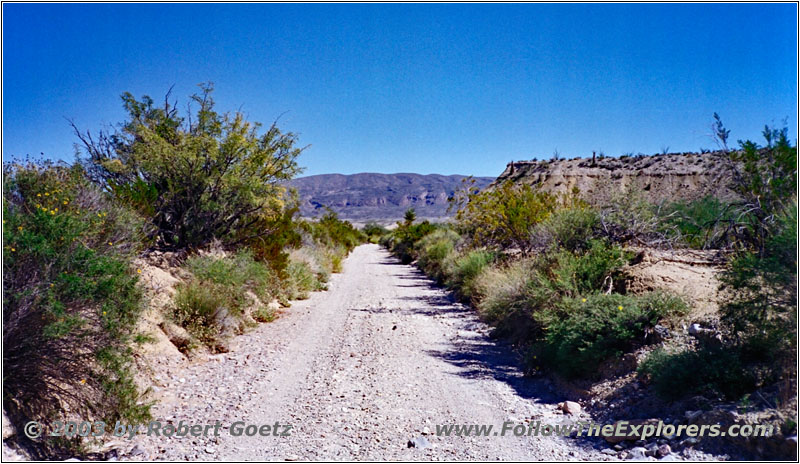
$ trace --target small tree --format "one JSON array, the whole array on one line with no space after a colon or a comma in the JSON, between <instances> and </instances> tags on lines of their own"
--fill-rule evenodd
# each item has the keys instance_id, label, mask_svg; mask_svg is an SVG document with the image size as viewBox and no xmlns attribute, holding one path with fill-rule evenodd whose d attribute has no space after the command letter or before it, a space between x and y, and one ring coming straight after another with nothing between
<instances>
[{"instance_id":1,"label":"small tree","mask_svg":"<svg viewBox=\"0 0 800 464\"><path fill-rule=\"evenodd\" d=\"M768 237L774 234L779 215L796 199L797 181L797 149L788 141L788 131L786 127L780 130L765 127L764 134L767 144L765 148L751 141L739 141L741 149L729 153L733 170L733 188L743 199L740 209L738 225L740 239L759 254L763 254Z\"/></svg>"},{"instance_id":2,"label":"small tree","mask_svg":"<svg viewBox=\"0 0 800 464\"><path fill-rule=\"evenodd\" d=\"M404 213L404 218L406 226L410 226L416 219L416 213L414 208L410 208Z\"/></svg>"},{"instance_id":3,"label":"small tree","mask_svg":"<svg viewBox=\"0 0 800 464\"><path fill-rule=\"evenodd\" d=\"M525 253L529 252L532 246L530 238L531 228L548 217L558 206L558 197L525 184L515 184L511 182L506 182L492 189L477 193L470 193L456 201L459 208L456 214L456 219L460 228L477 247L485 245L502 248L513 247Z\"/></svg>"},{"instance_id":4,"label":"small tree","mask_svg":"<svg viewBox=\"0 0 800 464\"><path fill-rule=\"evenodd\" d=\"M130 119L113 132L101 132L97 139L73 126L83 146L85 157L80 159L93 181L135 207L152 220L155 227L154 237L159 248L178 249L201 246L216 238L228 243L251 240L270 234L272 230L258 226L279 219L285 206L285 188L280 184L300 172L296 159L303 149L295 146L298 137L291 133L282 133L274 123L262 134L260 124L247 122L241 112L220 114L215 111L211 84L201 85L201 93L190 98L198 110L187 118L179 116L176 104L170 104L167 95L163 108L156 107L153 100L145 95L140 102L127 92L121 98Z\"/></svg>"},{"instance_id":5,"label":"small tree","mask_svg":"<svg viewBox=\"0 0 800 464\"><path fill-rule=\"evenodd\" d=\"M731 298L721 309L724 319L741 340L761 338L771 334L775 340L786 339L786 333L793 333L788 340L797 340L793 331L796 319L797 269L796 247L797 233L797 148L790 145L787 128L777 130L766 127L763 133L768 146L762 147L751 141L739 142L742 149L729 153L734 171L732 186L742 199L737 206L733 228L737 238L737 251L721 278L731 292Z\"/></svg>"},{"instance_id":6,"label":"small tree","mask_svg":"<svg viewBox=\"0 0 800 464\"><path fill-rule=\"evenodd\" d=\"M716 112L713 114L714 122L712 125L712 138L716 141L719 146L724 152L728 152L727 141L731 130L726 129L723 124L719 115Z\"/></svg>"}]
</instances>

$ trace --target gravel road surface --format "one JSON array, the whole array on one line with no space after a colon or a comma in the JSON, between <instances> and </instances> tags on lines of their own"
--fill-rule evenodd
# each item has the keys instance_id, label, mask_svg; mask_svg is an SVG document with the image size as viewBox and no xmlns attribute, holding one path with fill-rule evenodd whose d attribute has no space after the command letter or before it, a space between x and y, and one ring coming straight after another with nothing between
<instances>
[{"instance_id":1,"label":"gravel road surface","mask_svg":"<svg viewBox=\"0 0 800 464\"><path fill-rule=\"evenodd\" d=\"M559 399L539 380L522 377L517 357L508 347L488 339L488 327L478 321L473 311L459 304L413 267L400 264L378 245L362 245L344 263L343 273L332 276L328 291L314 293L309 300L297 302L276 320L237 338L233 352L211 356L207 362L190 364L176 372L161 373L164 400L154 407L154 418L164 423L223 424L219 436L173 438L137 436L132 452L124 459L283 460L539 460L611 459L586 443L575 439L509 436L455 437L436 436L437 424L487 424L500 431L505 420L517 424L533 420L552 424L572 422L578 418L564 415L555 408ZM237 421L270 426L270 436L233 436L224 428ZM289 436L272 436L274 423L292 425Z\"/></svg>"}]
</instances>

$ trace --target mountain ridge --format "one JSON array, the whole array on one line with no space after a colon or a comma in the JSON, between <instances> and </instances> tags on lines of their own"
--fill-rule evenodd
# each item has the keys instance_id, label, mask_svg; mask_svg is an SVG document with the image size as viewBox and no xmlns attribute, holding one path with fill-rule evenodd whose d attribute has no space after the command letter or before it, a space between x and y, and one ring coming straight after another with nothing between
<instances>
[{"instance_id":1,"label":"mountain ridge","mask_svg":"<svg viewBox=\"0 0 800 464\"><path fill-rule=\"evenodd\" d=\"M327 207L334 211L343 219L359 221L372 220L385 221L401 219L408 208L414 208L419 218L441 220L450 216L448 198L463 187L463 179L475 179L475 187L482 189L494 181L495 177L472 177L465 175L456 174L376 173L365 172L353 174L321 174L296 178L289 181L288 185L297 189L300 201L300 214L304 217L317 217L325 212Z\"/></svg>"}]
</instances>

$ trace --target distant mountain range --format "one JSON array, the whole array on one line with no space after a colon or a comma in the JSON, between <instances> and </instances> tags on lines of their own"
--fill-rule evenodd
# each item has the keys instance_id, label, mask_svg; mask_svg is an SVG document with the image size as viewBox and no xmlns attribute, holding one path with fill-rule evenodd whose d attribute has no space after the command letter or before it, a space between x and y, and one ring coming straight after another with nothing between
<instances>
[{"instance_id":1,"label":"distant mountain range","mask_svg":"<svg viewBox=\"0 0 800 464\"><path fill-rule=\"evenodd\" d=\"M449 204L447 199L464 186L462 180L469 176L459 175L444 176L436 174L424 175L409 173L388 174L370 173L361 173L352 175L332 174L315 175L293 179L288 183L297 189L301 202L301 215L305 217L314 217L324 214L327 206L337 213L340 218L360 222L375 220L381 222L400 220L407 209L414 207L418 218L441 219L452 215L447 211ZM475 187L483 189L496 179L492 177L475 177Z\"/></svg>"}]
</instances>

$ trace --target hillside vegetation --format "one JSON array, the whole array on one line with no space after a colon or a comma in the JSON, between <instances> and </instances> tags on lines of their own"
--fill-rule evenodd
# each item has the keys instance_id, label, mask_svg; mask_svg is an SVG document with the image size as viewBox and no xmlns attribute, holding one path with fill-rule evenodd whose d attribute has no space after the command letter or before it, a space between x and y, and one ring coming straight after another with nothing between
<instances>
[{"instance_id":1,"label":"hillside vegetation","mask_svg":"<svg viewBox=\"0 0 800 464\"><path fill-rule=\"evenodd\" d=\"M127 93L121 97L129 118L114 131L95 134L74 129L82 145L82 155L75 164L44 162L9 163L3 165L3 312L4 410L17 428L34 419L49 428L54 420L69 420L138 423L149 418L150 402L135 382L133 355L140 346L153 342L151 334L135 331L150 300L164 297L141 285L142 267L135 264L167 253L180 268L181 278L162 315L172 326L170 337L182 352L226 350L226 338L260 322L267 322L278 316L278 308L324 287L330 274L340 271L342 260L365 236L331 212L315 222L297 220L297 198L281 184L299 173L297 137L276 127L249 123L241 113L217 113L209 84L191 98L192 113L182 116L168 98L160 107L148 96L139 100ZM27 439L20 433L16 439L37 458L66 457L88 453L90 442L79 437Z\"/></svg>"},{"instance_id":2,"label":"hillside vegetation","mask_svg":"<svg viewBox=\"0 0 800 464\"><path fill-rule=\"evenodd\" d=\"M631 182L620 180L606 191L587 195L574 184L571 189L555 188L547 183L555 174L542 174L538 180L531 177L532 165L524 169L510 166L498 182L484 192L464 191L453 200L458 210L452 225L440 225L414 221L413 214L381 238L381 242L405 263L414 261L423 271L475 307L483 319L495 326L495 335L508 338L522 350L530 373L550 373L588 389L627 368L634 369L637 382L649 386L668 403L703 396L705 410L723 402L749 402L750 394L766 398L760 406L779 409L777 425L786 436L796 433L796 296L797 184L796 149L787 139L787 130L764 129L765 146L744 140L738 149L722 153L693 155L700 166L712 163L718 167L706 175L724 173L724 185L699 185L691 197L657 197L637 185L669 173ZM725 263L720 278L723 301L709 328L692 323L691 338L685 335L696 303L686 295L655 288L641 290L632 285L631 267L642 260L648 250L712 249ZM664 156L612 161L617 165L666 163ZM583 175L579 169L575 177L556 168L559 175L573 180ZM622 404L640 396L623 396ZM719 198L707 192L724 192Z\"/></svg>"}]
</instances>

